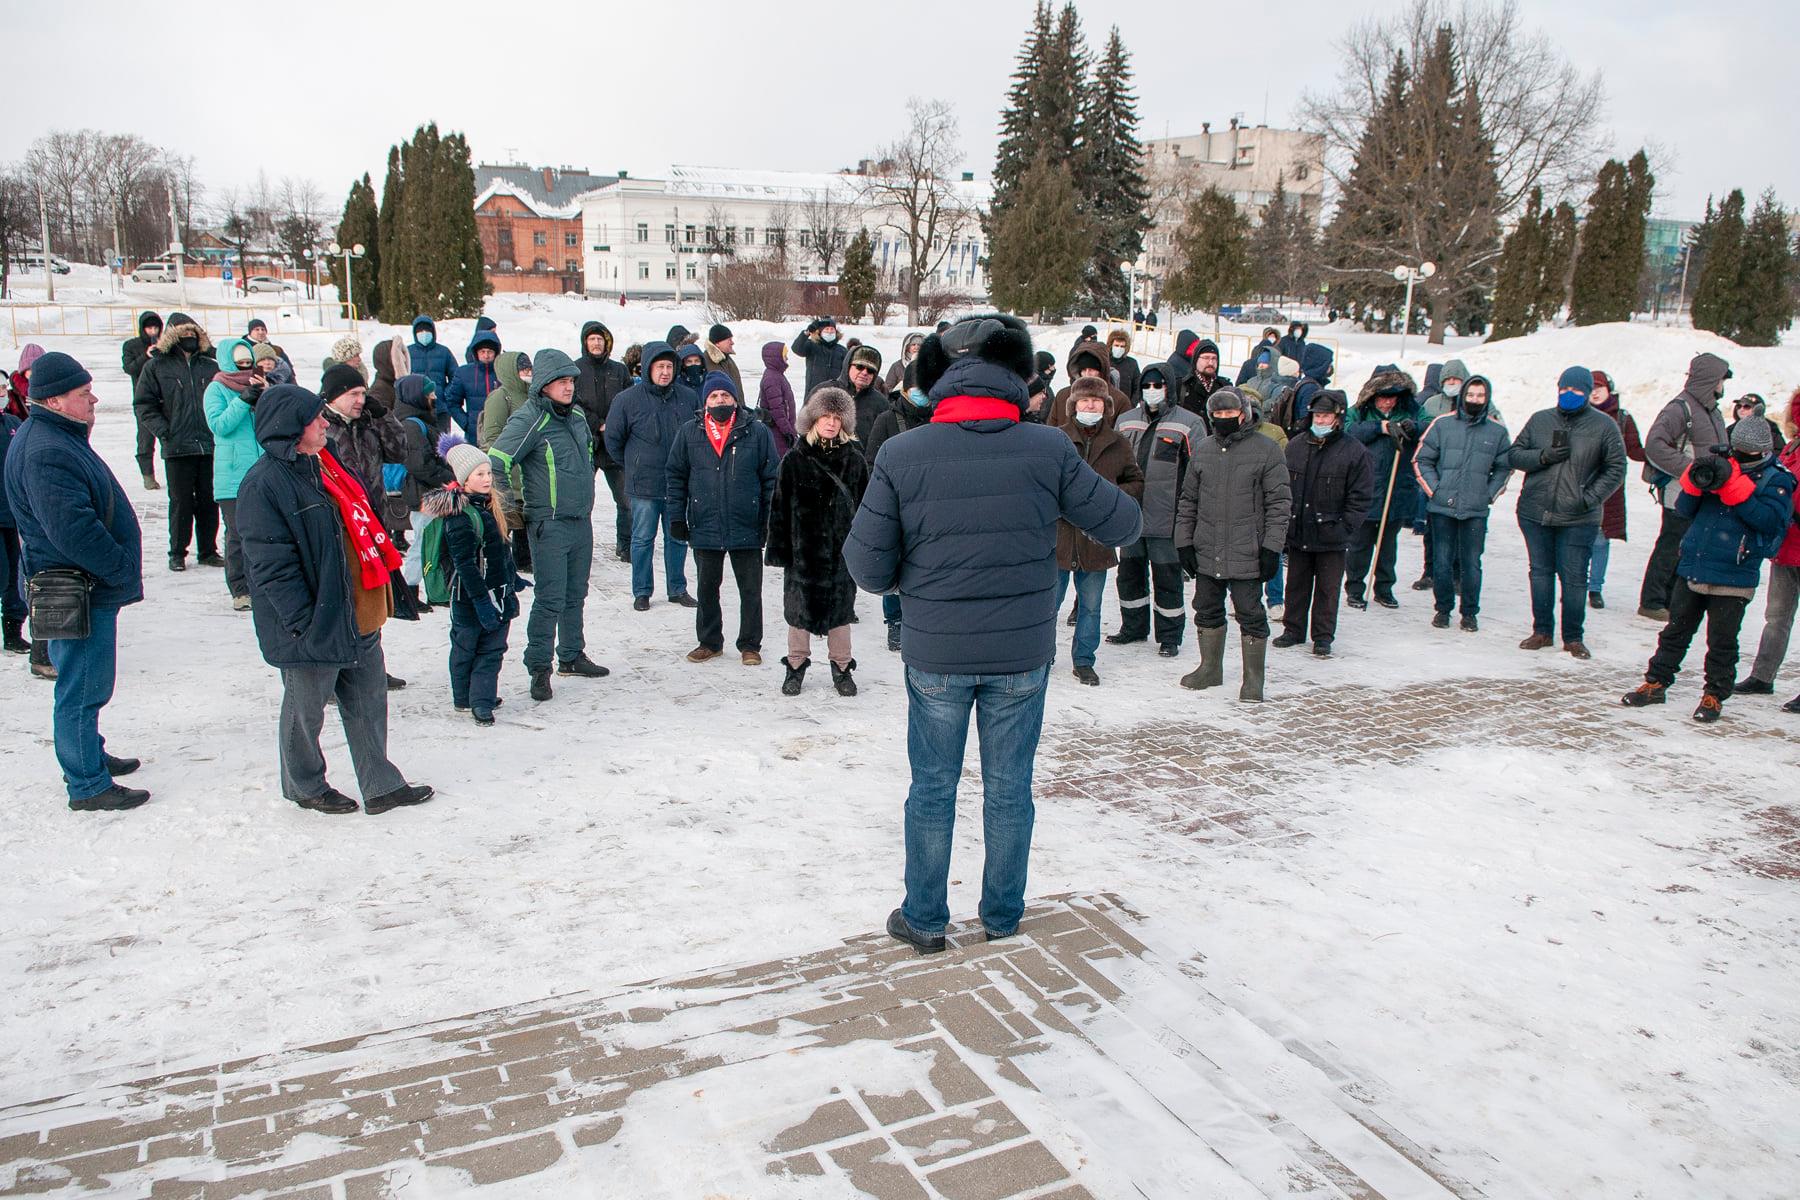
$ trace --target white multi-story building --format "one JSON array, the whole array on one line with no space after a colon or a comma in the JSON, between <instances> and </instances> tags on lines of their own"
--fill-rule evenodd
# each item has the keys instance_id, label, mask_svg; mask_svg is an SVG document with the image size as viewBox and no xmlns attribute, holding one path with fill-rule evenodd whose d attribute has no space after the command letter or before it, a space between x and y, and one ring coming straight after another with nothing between
<instances>
[{"instance_id":1,"label":"white multi-story building","mask_svg":"<svg viewBox=\"0 0 1800 1200\"><path fill-rule=\"evenodd\" d=\"M814 249L817 225L839 231L838 246L846 245L859 227L868 229L873 240L875 267L884 278L898 280L909 262L902 213L871 199L867 192L869 163L863 173L821 173L686 166L673 166L665 179L640 179L627 176L578 196L582 222L585 287L590 296L692 297L704 290L706 270L745 258L774 256L785 242L790 272L799 281L819 280L823 268ZM992 187L966 174L951 185L959 204L971 214L950 236L938 238L925 288L949 290L972 301L986 298L985 247L979 219L989 206ZM830 270L834 276L843 258L838 248Z\"/></svg>"}]
</instances>

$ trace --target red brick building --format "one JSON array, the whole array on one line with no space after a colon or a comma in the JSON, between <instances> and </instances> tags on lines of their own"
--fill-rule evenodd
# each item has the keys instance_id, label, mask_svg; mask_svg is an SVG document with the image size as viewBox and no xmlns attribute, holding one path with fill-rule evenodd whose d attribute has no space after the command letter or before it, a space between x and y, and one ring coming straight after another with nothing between
<instances>
[{"instance_id":1,"label":"red brick building","mask_svg":"<svg viewBox=\"0 0 1800 1200\"><path fill-rule=\"evenodd\" d=\"M614 177L593 175L584 169L481 165L476 170L477 195L475 213L484 253L487 277L495 291L560 292L581 290L583 283L582 213L574 197L613 181Z\"/></svg>"}]
</instances>

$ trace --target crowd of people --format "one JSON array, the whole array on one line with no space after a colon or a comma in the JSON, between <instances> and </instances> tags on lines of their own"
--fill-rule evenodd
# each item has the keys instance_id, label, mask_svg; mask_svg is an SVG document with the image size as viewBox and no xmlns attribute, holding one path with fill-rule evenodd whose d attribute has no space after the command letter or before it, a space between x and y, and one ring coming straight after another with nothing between
<instances>
[{"instance_id":1,"label":"crowd of people","mask_svg":"<svg viewBox=\"0 0 1800 1200\"><path fill-rule=\"evenodd\" d=\"M821 638L836 693L855 696L856 590L881 594L887 645L907 666L913 788L907 808L907 900L888 927L923 950L941 936L950 821L969 714L981 713L991 867L981 916L993 936L1016 924L1030 824L1030 772L1060 610L1072 590L1070 662L1078 683L1099 686L1099 647L1155 642L1162 657L1179 657L1190 606L1199 662L1179 680L1189 690L1223 685L1229 616L1240 632L1241 701L1263 699L1268 645L1332 655L1341 604L1398 608L1400 534L1419 534L1432 627L1478 632L1490 508L1518 475L1517 519L1528 555L1532 628L1521 649L1560 648L1585 661L1585 614L1603 606L1609 541L1624 539L1627 461L1637 461L1662 513L1638 608L1664 627L1631 706L1663 703L1702 620L1708 625L1699 721L1715 721L1733 693L1772 694L1800 597L1799 453L1754 394L1723 408L1730 364L1710 352L1694 357L1686 384L1641 437L1608 373L1570 365L1550 401L1508 429L1493 382L1455 358L1428 370L1423 388L1399 365L1380 364L1351 396L1333 384L1334 354L1301 324L1268 330L1229 383L1215 342L1184 329L1167 360L1136 361L1129 331L1084 328L1060 365L1012 317L973 317L907 336L894 364L823 317L762 348L757 404L747 405L731 329L716 323L702 337L680 326L619 356L603 322L582 325L575 350L508 351L494 322L481 318L459 364L427 315L367 351L354 335L334 343L316 389L303 386L260 320L218 344L188 315L145 313L121 351L138 425L137 464L146 487L168 490L168 569L220 568L231 606L250 610L259 647L284 686L278 736L283 795L320 813L377 812L430 799L387 759L387 693L406 684L386 671L381 626L447 609L452 706L493 726L512 622L523 615L530 699L551 701L554 677L603 678L584 641L600 479L612 499L611 554L628 563L635 611L662 595L695 614L694 664L724 655L726 566L739 594L734 648L744 666L762 665L764 566L782 570L783 695L799 695ZM112 689L118 610L143 598L140 533L129 498L87 440L95 404L90 373L70 356L29 346L11 383L0 453L6 646L55 683L55 744L72 808L121 810L149 796L120 782L138 763L107 754L97 721ZM362 804L330 786L318 736L331 702L344 723ZM1774 560L1765 627L1749 677L1735 680L1739 630L1768 558ZM1102 639L1100 609L1113 571L1121 625ZM791 357L806 363L800 392L786 378Z\"/></svg>"}]
</instances>

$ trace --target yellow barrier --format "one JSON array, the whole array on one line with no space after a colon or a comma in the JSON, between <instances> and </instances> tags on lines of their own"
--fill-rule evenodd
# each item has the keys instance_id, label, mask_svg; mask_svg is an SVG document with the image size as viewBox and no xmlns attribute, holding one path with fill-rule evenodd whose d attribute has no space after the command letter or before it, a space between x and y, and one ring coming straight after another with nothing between
<instances>
[{"instance_id":1,"label":"yellow barrier","mask_svg":"<svg viewBox=\"0 0 1800 1200\"><path fill-rule=\"evenodd\" d=\"M67 337L129 337L135 335L142 306L44 303L0 304L14 347L35 339ZM309 300L277 306L271 311L260 311L253 306L183 305L160 311L166 319L168 311L181 311L194 318L216 342L226 337L240 336L252 318L262 318L274 338L281 335L352 330L358 317L354 306L349 306L349 317L342 315L346 306L337 301Z\"/></svg>"}]
</instances>

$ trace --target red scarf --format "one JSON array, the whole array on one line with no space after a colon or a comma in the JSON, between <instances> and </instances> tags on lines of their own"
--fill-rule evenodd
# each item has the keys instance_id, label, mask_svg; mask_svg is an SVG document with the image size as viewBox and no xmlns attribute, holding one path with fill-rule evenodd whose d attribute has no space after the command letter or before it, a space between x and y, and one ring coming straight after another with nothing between
<instances>
[{"instance_id":1,"label":"red scarf","mask_svg":"<svg viewBox=\"0 0 1800 1200\"><path fill-rule=\"evenodd\" d=\"M709 441L716 454L722 458L725 446L730 436L735 420L736 409L734 407L731 418L721 425L714 421L709 412L705 419L704 424Z\"/></svg>"},{"instance_id":2,"label":"red scarf","mask_svg":"<svg viewBox=\"0 0 1800 1200\"><path fill-rule=\"evenodd\" d=\"M996 398L960 395L947 397L937 403L931 418L931 423L958 423L972 421L1001 419L1016 422L1020 421L1020 410L1016 404L1008 400Z\"/></svg>"},{"instance_id":3,"label":"red scarf","mask_svg":"<svg viewBox=\"0 0 1800 1200\"><path fill-rule=\"evenodd\" d=\"M383 527L373 514L362 485L339 464L327 449L319 454L322 487L337 505L359 562L361 585L367 591L388 586L390 573L401 568L402 558L392 545Z\"/></svg>"}]
</instances>

